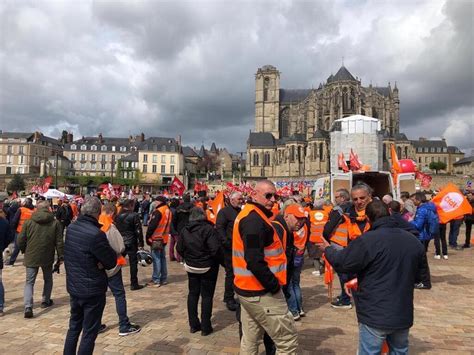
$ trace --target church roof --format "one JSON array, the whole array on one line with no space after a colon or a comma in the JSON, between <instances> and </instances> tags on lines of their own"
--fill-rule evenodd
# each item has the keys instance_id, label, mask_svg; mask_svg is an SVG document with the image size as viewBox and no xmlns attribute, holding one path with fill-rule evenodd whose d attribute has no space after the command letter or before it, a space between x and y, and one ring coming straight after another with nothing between
<instances>
[{"instance_id":1,"label":"church roof","mask_svg":"<svg viewBox=\"0 0 474 355\"><path fill-rule=\"evenodd\" d=\"M395 140L400 141L408 141L408 140L407 136L403 133L398 133L394 135Z\"/></svg>"},{"instance_id":2,"label":"church roof","mask_svg":"<svg viewBox=\"0 0 474 355\"><path fill-rule=\"evenodd\" d=\"M251 132L249 136L248 143L250 146L257 147L273 147L275 144L275 139L273 135L271 133L267 132Z\"/></svg>"},{"instance_id":3,"label":"church roof","mask_svg":"<svg viewBox=\"0 0 474 355\"><path fill-rule=\"evenodd\" d=\"M299 102L305 99L310 94L311 90L312 89L280 89L280 102L283 103Z\"/></svg>"},{"instance_id":4,"label":"church roof","mask_svg":"<svg viewBox=\"0 0 474 355\"><path fill-rule=\"evenodd\" d=\"M212 153L216 153L218 152L216 146L214 142L213 142L211 146L210 151Z\"/></svg>"},{"instance_id":5,"label":"church roof","mask_svg":"<svg viewBox=\"0 0 474 355\"><path fill-rule=\"evenodd\" d=\"M198 155L191 147L187 146L183 146L182 148L183 154L186 157L198 157Z\"/></svg>"},{"instance_id":6,"label":"church roof","mask_svg":"<svg viewBox=\"0 0 474 355\"><path fill-rule=\"evenodd\" d=\"M288 137L287 142L305 142L306 140L305 134L293 134L292 136Z\"/></svg>"},{"instance_id":7,"label":"church roof","mask_svg":"<svg viewBox=\"0 0 474 355\"><path fill-rule=\"evenodd\" d=\"M347 69L343 66L341 66L341 67L335 75L331 78L331 75L328 79L328 82L343 81L357 81Z\"/></svg>"},{"instance_id":8,"label":"church roof","mask_svg":"<svg viewBox=\"0 0 474 355\"><path fill-rule=\"evenodd\" d=\"M198 154L201 158L204 158L206 155L206 148L205 150L204 145L201 145L201 147Z\"/></svg>"},{"instance_id":9,"label":"church roof","mask_svg":"<svg viewBox=\"0 0 474 355\"><path fill-rule=\"evenodd\" d=\"M383 96L388 97L390 94L390 88L388 87L373 87L373 89Z\"/></svg>"},{"instance_id":10,"label":"church roof","mask_svg":"<svg viewBox=\"0 0 474 355\"><path fill-rule=\"evenodd\" d=\"M329 138L329 132L328 132L324 130L316 130L313 134L312 138L319 139L325 139Z\"/></svg>"},{"instance_id":11,"label":"church roof","mask_svg":"<svg viewBox=\"0 0 474 355\"><path fill-rule=\"evenodd\" d=\"M453 165L457 166L460 165L467 164L473 162L474 162L474 156L469 156L471 157L466 157L462 159L461 159L458 161L453 163Z\"/></svg>"}]
</instances>

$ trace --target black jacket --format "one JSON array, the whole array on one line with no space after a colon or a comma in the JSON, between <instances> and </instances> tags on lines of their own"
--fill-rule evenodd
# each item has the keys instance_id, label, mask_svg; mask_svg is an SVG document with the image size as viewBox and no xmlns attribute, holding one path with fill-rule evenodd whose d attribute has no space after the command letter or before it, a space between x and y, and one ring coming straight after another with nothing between
<instances>
[{"instance_id":1,"label":"black jacket","mask_svg":"<svg viewBox=\"0 0 474 355\"><path fill-rule=\"evenodd\" d=\"M71 223L73 216L72 210L70 206L67 204L61 204L63 205L59 206L56 212L55 216L58 221L60 221L63 226L66 227Z\"/></svg>"},{"instance_id":2,"label":"black jacket","mask_svg":"<svg viewBox=\"0 0 474 355\"><path fill-rule=\"evenodd\" d=\"M190 222L181 232L180 238L178 239L177 248L178 253L182 255L187 265L194 267L201 268L210 267L222 262L222 252L217 234L211 222L204 220Z\"/></svg>"},{"instance_id":3,"label":"black jacket","mask_svg":"<svg viewBox=\"0 0 474 355\"><path fill-rule=\"evenodd\" d=\"M3 252L13 240L14 238L14 234L11 229L7 219L5 218L0 217L0 270L3 269Z\"/></svg>"},{"instance_id":4,"label":"black jacket","mask_svg":"<svg viewBox=\"0 0 474 355\"><path fill-rule=\"evenodd\" d=\"M116 216L114 221L117 228L123 237L124 243L127 247L144 247L144 241L142 227L139 216L137 213L129 211L121 211L121 213Z\"/></svg>"},{"instance_id":5,"label":"black jacket","mask_svg":"<svg viewBox=\"0 0 474 355\"><path fill-rule=\"evenodd\" d=\"M107 288L107 277L105 269L113 269L116 265L117 254L110 245L104 232L100 231L100 225L94 217L82 215L68 227L66 234L64 250L64 260L66 271L66 280L67 290L69 294L76 297L85 298L99 296L106 293Z\"/></svg>"},{"instance_id":6,"label":"black jacket","mask_svg":"<svg viewBox=\"0 0 474 355\"><path fill-rule=\"evenodd\" d=\"M254 275L264 288L264 291L254 291L242 290L234 285L235 292L240 295L246 297L259 296L269 292L273 293L277 293L280 289L279 281L271 271L264 259L264 248L270 246L273 242L273 228L266 223L254 210L249 215L241 220L239 224L239 230L244 246L244 258L247 264L247 268ZM263 206L254 202L248 202L253 204L258 208L269 218L272 216L272 212L268 210Z\"/></svg>"},{"instance_id":7,"label":"black jacket","mask_svg":"<svg viewBox=\"0 0 474 355\"><path fill-rule=\"evenodd\" d=\"M420 281L423 269L427 267L427 260L423 257L425 253L423 245L410 233L396 227L397 223L391 217L383 217L376 221L370 230L350 243L347 248L339 251L332 247L327 247L325 251L326 258L338 273L353 273L357 275L359 288L357 292L353 293L356 306L358 321L371 327L385 329L404 329L413 326L413 302L414 284Z\"/></svg>"},{"instance_id":8,"label":"black jacket","mask_svg":"<svg viewBox=\"0 0 474 355\"><path fill-rule=\"evenodd\" d=\"M332 235L337 226L341 223L343 219L342 215L351 213L351 211L355 211L353 206L351 202L345 202L339 206L334 207L329 214L327 223L325 224L323 232L323 237L329 242Z\"/></svg>"},{"instance_id":9,"label":"black jacket","mask_svg":"<svg viewBox=\"0 0 474 355\"><path fill-rule=\"evenodd\" d=\"M286 285L288 285L293 275L295 253L296 249L294 245L294 234L289 229L287 224L282 215L278 214L275 219L272 223L281 241L283 241L283 234L284 232L281 226L286 230L287 236L285 251L286 256L287 260L287 280Z\"/></svg>"},{"instance_id":10,"label":"black jacket","mask_svg":"<svg viewBox=\"0 0 474 355\"><path fill-rule=\"evenodd\" d=\"M225 207L220 210L217 216L216 223L215 227L222 245L226 251L232 251L232 242L233 226L236 218L241 209L230 205Z\"/></svg>"},{"instance_id":11,"label":"black jacket","mask_svg":"<svg viewBox=\"0 0 474 355\"><path fill-rule=\"evenodd\" d=\"M185 202L176 207L176 211L173 215L172 223L175 231L176 231L179 235L184 227L185 227L189 220L190 210L194 207L192 203L188 202Z\"/></svg>"}]
</instances>

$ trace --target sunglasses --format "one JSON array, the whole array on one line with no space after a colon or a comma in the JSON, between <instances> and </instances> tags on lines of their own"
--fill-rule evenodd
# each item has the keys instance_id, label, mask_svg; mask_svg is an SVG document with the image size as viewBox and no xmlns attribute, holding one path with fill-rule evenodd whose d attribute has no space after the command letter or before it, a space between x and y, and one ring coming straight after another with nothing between
<instances>
[{"instance_id":1,"label":"sunglasses","mask_svg":"<svg viewBox=\"0 0 474 355\"><path fill-rule=\"evenodd\" d=\"M279 195L275 193L267 193L263 195L265 196L264 197L268 200L269 200L273 197L276 201L277 200L279 199Z\"/></svg>"}]
</instances>

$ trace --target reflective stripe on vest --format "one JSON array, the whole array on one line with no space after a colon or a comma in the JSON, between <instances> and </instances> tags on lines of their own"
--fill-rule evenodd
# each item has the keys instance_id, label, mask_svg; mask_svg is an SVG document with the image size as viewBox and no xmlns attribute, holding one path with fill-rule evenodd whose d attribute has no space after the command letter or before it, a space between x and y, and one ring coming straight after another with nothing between
<instances>
[{"instance_id":1,"label":"reflective stripe on vest","mask_svg":"<svg viewBox=\"0 0 474 355\"><path fill-rule=\"evenodd\" d=\"M156 209L161 213L161 219L151 237L152 240L163 239L163 241L166 245L168 243L169 237L170 224L172 215L171 211L167 205L163 205Z\"/></svg>"},{"instance_id":2,"label":"reflective stripe on vest","mask_svg":"<svg viewBox=\"0 0 474 355\"><path fill-rule=\"evenodd\" d=\"M323 234L324 227L328 220L329 216L329 212L325 210L314 210L309 213L311 225L310 234L310 241L314 243L318 243L322 242Z\"/></svg>"},{"instance_id":3,"label":"reflective stripe on vest","mask_svg":"<svg viewBox=\"0 0 474 355\"><path fill-rule=\"evenodd\" d=\"M330 241L335 243L343 247L346 247L348 243L350 225L350 221L348 217L345 215L343 215L343 220L337 227L335 231L331 237Z\"/></svg>"},{"instance_id":4,"label":"reflective stripe on vest","mask_svg":"<svg viewBox=\"0 0 474 355\"><path fill-rule=\"evenodd\" d=\"M20 207L20 217L18 225L16 229L16 232L19 233L22 231L22 228L25 221L31 219L33 212L34 214L34 209L30 209L25 207Z\"/></svg>"},{"instance_id":5,"label":"reflective stripe on vest","mask_svg":"<svg viewBox=\"0 0 474 355\"><path fill-rule=\"evenodd\" d=\"M259 208L252 204L246 204L242 210L238 215L234 223L232 243L232 262L234 274L234 285L241 290L254 291L264 291L265 289L258 280L248 268L245 259L245 253L244 246L239 229L240 222L254 210L266 224L272 228L273 234L273 240L272 244L264 248L264 259L268 267L278 280L280 285L286 285L287 271L286 273L287 262L283 245L270 220Z\"/></svg>"},{"instance_id":6,"label":"reflective stripe on vest","mask_svg":"<svg viewBox=\"0 0 474 355\"><path fill-rule=\"evenodd\" d=\"M303 227L299 230L295 232L294 233L294 245L297 249L301 251L303 250L304 251L308 237L308 227L306 223L305 223Z\"/></svg>"}]
</instances>

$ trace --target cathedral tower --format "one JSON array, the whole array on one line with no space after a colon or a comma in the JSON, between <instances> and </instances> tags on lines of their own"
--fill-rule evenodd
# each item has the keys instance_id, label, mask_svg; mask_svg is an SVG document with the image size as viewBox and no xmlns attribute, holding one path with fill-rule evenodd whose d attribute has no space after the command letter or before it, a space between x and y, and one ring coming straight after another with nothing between
<instances>
[{"instance_id":1,"label":"cathedral tower","mask_svg":"<svg viewBox=\"0 0 474 355\"><path fill-rule=\"evenodd\" d=\"M257 70L255 77L255 132L270 132L275 138L279 138L279 105L280 73L274 66L266 65Z\"/></svg>"}]
</instances>

